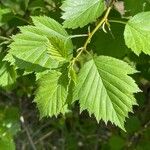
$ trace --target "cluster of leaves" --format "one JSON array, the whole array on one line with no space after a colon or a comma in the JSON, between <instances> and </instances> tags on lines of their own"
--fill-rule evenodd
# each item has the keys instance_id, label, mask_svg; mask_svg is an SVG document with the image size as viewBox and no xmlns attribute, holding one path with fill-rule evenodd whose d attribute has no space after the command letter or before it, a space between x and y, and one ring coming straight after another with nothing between
<instances>
[{"instance_id":1,"label":"cluster of leaves","mask_svg":"<svg viewBox=\"0 0 150 150\"><path fill-rule=\"evenodd\" d=\"M139 10L134 10L129 13L133 16L129 18L124 16L121 17L119 13L117 15L118 18L114 20L113 12L119 9L113 10L117 3L116 1L92 0L64 0L61 7L62 13L63 25L59 23L60 19L59 17L57 22L52 17L42 16L34 16L36 15L35 11L29 15L33 15L31 25L21 26L19 27L20 33L12 36L8 48L9 49L7 55L3 54L0 58L0 84L3 88L14 84L18 76L17 73L18 69L24 70L24 74L35 73L38 84L34 102L36 102L41 117L50 116L56 116L67 113L75 100L79 100L80 112L87 110L91 116L93 114L98 122L102 119L107 124L108 120L125 131L124 124L125 120L129 112L133 112L133 105L137 105L136 99L134 97L134 93L141 92L133 79L129 75L136 73L136 61L133 65L126 56L132 54L127 51L131 51L138 55L142 53L150 55L150 46L149 42L150 38L150 13L149 9L150 1L143 1L147 4L144 8L144 12L137 13ZM77 35L73 35L74 31L72 29L87 27L88 23L96 22L96 27L90 27L95 29L85 34ZM9 16L12 12L9 8L1 8L0 13L1 26L7 21L11 21L9 17L5 18L5 15ZM8 7L13 8L14 13L20 10L18 15L14 14L15 18L19 15L24 15L24 13L27 8L28 2L20 6L19 8L11 7L11 3L6 3L2 1ZM80 37L82 36L87 36L87 40L83 37L86 42L81 43L81 46L73 44L73 37ZM105 32L110 32L115 38L102 38L109 35L103 32ZM111 48L111 44L116 44L117 48L116 53ZM3 46L7 44L5 40L0 44ZM121 23L121 25L113 27L115 23ZM130 6L130 4L125 1L125 5ZM94 33L100 29L100 32ZM110 15L112 19L108 19ZM118 31L119 39L117 36ZM108 46L107 48L104 44ZM124 59L123 61L119 59Z\"/></svg>"}]
</instances>

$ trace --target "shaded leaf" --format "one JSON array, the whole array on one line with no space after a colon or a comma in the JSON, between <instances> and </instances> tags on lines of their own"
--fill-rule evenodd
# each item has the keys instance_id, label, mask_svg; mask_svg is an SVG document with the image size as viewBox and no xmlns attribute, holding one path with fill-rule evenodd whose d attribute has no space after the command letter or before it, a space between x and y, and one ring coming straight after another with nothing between
<instances>
[{"instance_id":1,"label":"shaded leaf","mask_svg":"<svg viewBox=\"0 0 150 150\"><path fill-rule=\"evenodd\" d=\"M3 60L3 57L0 56L0 86L4 87L8 86L6 87L10 86L15 83L17 75L16 76L16 72L14 66L9 66L11 65L7 62L1 60Z\"/></svg>"},{"instance_id":2,"label":"shaded leaf","mask_svg":"<svg viewBox=\"0 0 150 150\"><path fill-rule=\"evenodd\" d=\"M68 78L64 72L63 74L61 73L56 71L52 71L47 74L42 76L39 80L39 87L36 92L35 102L37 103L37 106L40 112L40 116L42 117L47 116L53 116L53 115L57 116L61 113L63 113L64 114L67 110L67 106L66 102L67 98L67 94Z\"/></svg>"}]
</instances>

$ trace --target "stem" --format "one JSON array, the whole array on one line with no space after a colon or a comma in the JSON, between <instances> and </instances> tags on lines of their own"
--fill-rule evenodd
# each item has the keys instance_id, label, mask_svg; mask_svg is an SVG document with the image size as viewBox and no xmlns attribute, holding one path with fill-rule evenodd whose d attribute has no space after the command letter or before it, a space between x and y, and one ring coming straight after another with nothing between
<instances>
[{"instance_id":1,"label":"stem","mask_svg":"<svg viewBox=\"0 0 150 150\"><path fill-rule=\"evenodd\" d=\"M87 46L90 42L93 36L102 25L103 23L107 21L108 16L112 7L111 5L110 8L109 6L104 16L97 26L95 28L89 35L89 36L86 41L83 48L84 49L86 50Z\"/></svg>"},{"instance_id":2,"label":"stem","mask_svg":"<svg viewBox=\"0 0 150 150\"><path fill-rule=\"evenodd\" d=\"M24 117L22 115L20 118L23 128L24 128L27 135L29 141L33 150L37 150L33 142L32 138L26 125L25 124Z\"/></svg>"},{"instance_id":3,"label":"stem","mask_svg":"<svg viewBox=\"0 0 150 150\"><path fill-rule=\"evenodd\" d=\"M73 62L75 62L79 57L85 49L82 47L80 51L76 57L75 57Z\"/></svg>"},{"instance_id":4,"label":"stem","mask_svg":"<svg viewBox=\"0 0 150 150\"><path fill-rule=\"evenodd\" d=\"M70 39L74 38L83 37L87 37L89 35L87 34L81 34L79 35L73 35L69 36Z\"/></svg>"},{"instance_id":5,"label":"stem","mask_svg":"<svg viewBox=\"0 0 150 150\"><path fill-rule=\"evenodd\" d=\"M82 34L78 35L72 35L68 37L65 41L65 44L63 45L66 45L69 39L81 37L87 37L89 35L87 34Z\"/></svg>"},{"instance_id":6,"label":"stem","mask_svg":"<svg viewBox=\"0 0 150 150\"><path fill-rule=\"evenodd\" d=\"M109 20L109 22L116 23L118 23L126 25L127 22L119 20L111 20L113 19Z\"/></svg>"},{"instance_id":7,"label":"stem","mask_svg":"<svg viewBox=\"0 0 150 150\"><path fill-rule=\"evenodd\" d=\"M38 140L34 142L34 144L38 144L41 140L42 141L48 137L54 132L52 131L49 132L43 136L38 139Z\"/></svg>"},{"instance_id":8,"label":"stem","mask_svg":"<svg viewBox=\"0 0 150 150\"><path fill-rule=\"evenodd\" d=\"M25 19L18 16L13 16L16 18L30 25L31 25L31 23Z\"/></svg>"},{"instance_id":9,"label":"stem","mask_svg":"<svg viewBox=\"0 0 150 150\"><path fill-rule=\"evenodd\" d=\"M0 36L0 40L5 40L9 41L10 39L6 37L2 36Z\"/></svg>"},{"instance_id":10,"label":"stem","mask_svg":"<svg viewBox=\"0 0 150 150\"><path fill-rule=\"evenodd\" d=\"M73 59L71 63L73 64L71 65L73 65L83 52L84 51L88 53L90 56L91 54L86 50L87 48L87 46L90 42L93 36L97 31L98 29L99 31L99 29L104 23L108 24L108 16L110 12L115 1L116 0L112 0L110 3L109 7L108 7L106 12L103 18L102 19L94 29L90 34L89 32L89 35L83 47L82 47L77 50L80 50L76 57Z\"/></svg>"}]
</instances>

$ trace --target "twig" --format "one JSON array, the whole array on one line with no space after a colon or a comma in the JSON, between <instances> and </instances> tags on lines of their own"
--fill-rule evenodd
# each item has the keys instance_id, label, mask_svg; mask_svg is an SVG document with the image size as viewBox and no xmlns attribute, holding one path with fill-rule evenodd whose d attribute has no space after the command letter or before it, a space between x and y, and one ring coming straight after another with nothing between
<instances>
[{"instance_id":1,"label":"twig","mask_svg":"<svg viewBox=\"0 0 150 150\"><path fill-rule=\"evenodd\" d=\"M13 101L14 101L15 98L11 95L9 93L3 92L1 89L0 92L3 96L5 96L9 99Z\"/></svg>"},{"instance_id":2,"label":"twig","mask_svg":"<svg viewBox=\"0 0 150 150\"><path fill-rule=\"evenodd\" d=\"M36 141L35 140L34 144L40 143L38 142L42 141L48 137L54 132L52 131L49 132L40 138Z\"/></svg>"},{"instance_id":3,"label":"twig","mask_svg":"<svg viewBox=\"0 0 150 150\"><path fill-rule=\"evenodd\" d=\"M11 39L3 36L0 36L0 40L5 40L9 41Z\"/></svg>"},{"instance_id":4,"label":"twig","mask_svg":"<svg viewBox=\"0 0 150 150\"><path fill-rule=\"evenodd\" d=\"M143 126L144 127L139 130L140 131L135 132L133 136L131 137L129 142L127 146L129 148L134 144L134 140L138 138L141 134L147 130L148 127L149 129L150 125L150 121L149 121Z\"/></svg>"},{"instance_id":5,"label":"twig","mask_svg":"<svg viewBox=\"0 0 150 150\"><path fill-rule=\"evenodd\" d=\"M20 20L30 25L33 24L31 23L25 19L18 16L14 16L15 18Z\"/></svg>"},{"instance_id":6,"label":"twig","mask_svg":"<svg viewBox=\"0 0 150 150\"><path fill-rule=\"evenodd\" d=\"M34 140L35 135L36 137L38 133L39 134L40 131L45 128L51 123L49 122L47 122L47 123L41 126L37 131L33 133L32 137Z\"/></svg>"},{"instance_id":7,"label":"twig","mask_svg":"<svg viewBox=\"0 0 150 150\"><path fill-rule=\"evenodd\" d=\"M87 37L89 35L87 34L81 34L79 35L73 35L69 36L70 39L74 38L83 37Z\"/></svg>"},{"instance_id":8,"label":"twig","mask_svg":"<svg viewBox=\"0 0 150 150\"><path fill-rule=\"evenodd\" d=\"M37 150L30 135L29 131L25 124L24 119L23 115L22 117L21 115L20 120L21 122L23 127L25 130L29 141L33 150Z\"/></svg>"},{"instance_id":9,"label":"twig","mask_svg":"<svg viewBox=\"0 0 150 150\"><path fill-rule=\"evenodd\" d=\"M110 8L109 6L103 18L102 19L95 28L89 35L89 36L86 41L83 48L86 49L88 44L89 44L93 36L102 25L103 23L107 21L108 16L112 7L111 5Z\"/></svg>"},{"instance_id":10,"label":"twig","mask_svg":"<svg viewBox=\"0 0 150 150\"><path fill-rule=\"evenodd\" d=\"M126 25L127 23L127 22L119 20L116 20L110 19L109 22L122 24Z\"/></svg>"},{"instance_id":11,"label":"twig","mask_svg":"<svg viewBox=\"0 0 150 150\"><path fill-rule=\"evenodd\" d=\"M78 61L78 59L83 52L84 51L88 53L88 54L90 53L86 50L87 48L87 46L90 42L93 36L99 29L104 23L108 24L108 16L110 12L115 1L116 0L112 0L109 5L104 16L98 24L91 33L87 34L89 35L83 47L79 48L81 49L77 56L72 60L72 62L73 66L76 61L77 59Z\"/></svg>"}]
</instances>

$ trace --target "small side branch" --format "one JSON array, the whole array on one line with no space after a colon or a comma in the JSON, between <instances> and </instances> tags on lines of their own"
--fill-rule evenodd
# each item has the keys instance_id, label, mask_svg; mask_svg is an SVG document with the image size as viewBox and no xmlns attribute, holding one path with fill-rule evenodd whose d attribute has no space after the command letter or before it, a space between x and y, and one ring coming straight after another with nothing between
<instances>
[{"instance_id":1,"label":"small side branch","mask_svg":"<svg viewBox=\"0 0 150 150\"><path fill-rule=\"evenodd\" d=\"M37 150L31 137L28 129L25 124L24 119L23 115L22 117L21 115L20 120L24 129L25 130L29 141L33 150Z\"/></svg>"}]
</instances>

